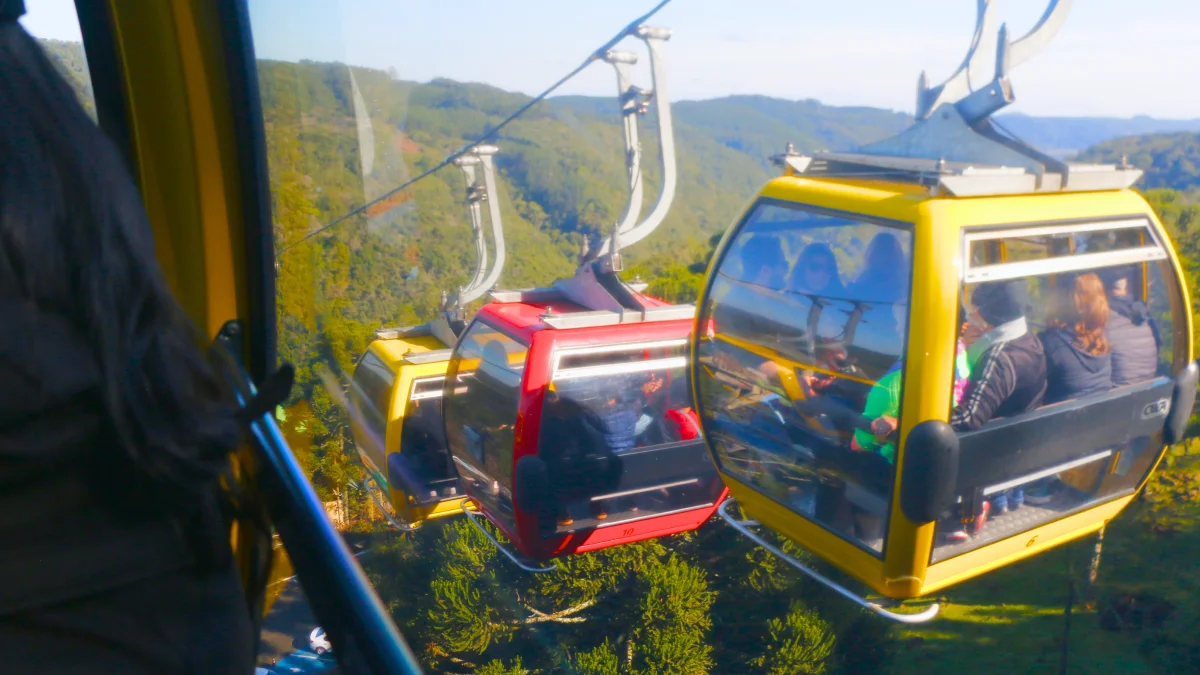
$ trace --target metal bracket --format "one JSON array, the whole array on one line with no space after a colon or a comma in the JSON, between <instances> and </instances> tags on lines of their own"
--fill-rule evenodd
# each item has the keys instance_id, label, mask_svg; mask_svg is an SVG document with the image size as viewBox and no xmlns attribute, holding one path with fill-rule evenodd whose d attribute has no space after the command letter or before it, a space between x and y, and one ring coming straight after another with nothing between
<instances>
[{"instance_id":1,"label":"metal bracket","mask_svg":"<svg viewBox=\"0 0 1200 675\"><path fill-rule=\"evenodd\" d=\"M676 189L677 177L674 135L666 73L665 44L672 34L668 29L642 25L635 30L634 34L645 42L650 55L653 98L657 105L657 119L660 160L662 167L662 187L657 201L650 214L640 223L627 227L623 221L619 229L621 242L625 247L634 244L648 236L658 227L665 218L673 201ZM613 242L606 241L589 257L593 259L606 254L610 251L617 252ZM636 116L627 116L622 113L627 126L636 123ZM640 194L636 201L640 204Z\"/></svg>"},{"instance_id":2,"label":"metal bracket","mask_svg":"<svg viewBox=\"0 0 1200 675\"><path fill-rule=\"evenodd\" d=\"M514 554L505 547L489 532L480 524L476 521L475 517L466 506L466 501L464 500L462 509L471 524L488 538L496 547L503 554L516 565L525 571L533 573L543 573L553 571L557 569L557 565L553 564L549 567L535 567L528 565L523 562Z\"/></svg>"},{"instance_id":3,"label":"metal bracket","mask_svg":"<svg viewBox=\"0 0 1200 675\"><path fill-rule=\"evenodd\" d=\"M823 585L829 588L848 600L885 618L905 624L919 624L932 620L940 610L940 605L936 603L917 614L905 614L893 612L878 604L865 599L828 578L787 554L750 530L749 527L758 525L756 521L738 520L728 514L727 508L735 499L727 498L718 509L718 513L727 523L740 533Z\"/></svg>"},{"instance_id":4,"label":"metal bracket","mask_svg":"<svg viewBox=\"0 0 1200 675\"><path fill-rule=\"evenodd\" d=\"M636 223L641 211L643 198L643 183L640 163L641 151L638 135L638 114L644 104L640 99L642 90L631 84L631 67L637 63L637 56L630 52L610 50L603 55L603 60L613 65L617 75L618 95L623 123L627 174L630 193L625 212L619 222L617 230L631 229Z\"/></svg>"}]
</instances>

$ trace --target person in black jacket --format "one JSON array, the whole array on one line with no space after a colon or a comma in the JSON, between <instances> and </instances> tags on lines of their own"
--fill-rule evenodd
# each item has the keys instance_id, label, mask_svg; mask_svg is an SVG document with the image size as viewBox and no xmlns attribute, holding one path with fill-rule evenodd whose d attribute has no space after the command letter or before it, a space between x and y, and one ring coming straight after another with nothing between
<instances>
[{"instance_id":1,"label":"person in black jacket","mask_svg":"<svg viewBox=\"0 0 1200 675\"><path fill-rule=\"evenodd\" d=\"M1024 279L980 283L974 290L971 299L974 306L970 319L982 332L968 347L968 357L972 365L969 383L961 401L951 412L950 424L957 431L977 430L994 418L1011 416L1034 410L1042 405L1047 385L1046 359L1041 342L1029 331L1025 315L1027 300ZM996 495L990 502L982 502L972 516L976 532L982 527L992 508L1002 511L1018 508L1023 504L1022 488L1014 488ZM872 432L878 437L885 437L895 430L894 418L880 417L871 424ZM948 532L951 542L967 538L967 531L955 529Z\"/></svg>"},{"instance_id":2,"label":"person in black jacket","mask_svg":"<svg viewBox=\"0 0 1200 675\"><path fill-rule=\"evenodd\" d=\"M1106 331L1112 354L1112 386L1122 386L1151 379L1157 375L1159 341L1146 305L1132 297L1127 290L1131 275L1129 268L1117 268L1103 274L1111 310Z\"/></svg>"},{"instance_id":3,"label":"person in black jacket","mask_svg":"<svg viewBox=\"0 0 1200 675\"><path fill-rule=\"evenodd\" d=\"M1027 299L1024 279L981 283L973 292L972 299L978 319L982 319L985 332L968 347L969 359L972 364L970 382L962 400L951 414L950 423L955 430L965 431L978 429L995 417L1007 417L1036 409L1042 404L1047 384L1046 361L1041 342L1029 331L1025 316Z\"/></svg>"},{"instance_id":4,"label":"person in black jacket","mask_svg":"<svg viewBox=\"0 0 1200 675\"><path fill-rule=\"evenodd\" d=\"M1024 279L981 283L972 294L976 324L982 319L983 334L968 347L968 360L972 363L970 380L962 400L951 413L950 424L958 432L978 429L994 418L1011 416L1034 410L1042 405L1047 385L1046 361L1042 343L1029 331L1025 315L1027 300ZM1022 488L1018 487L998 493L991 501L980 505L982 512L976 515L976 529L982 527L992 509L1002 512L1021 507L1025 498Z\"/></svg>"},{"instance_id":5,"label":"person in black jacket","mask_svg":"<svg viewBox=\"0 0 1200 675\"><path fill-rule=\"evenodd\" d=\"M233 405L226 402L199 346L201 339L172 297L156 261L149 222L117 150L86 114L72 91L38 45L15 21L23 9L10 1L0 1L0 333L0 615L0 671L7 673L251 673L255 648L248 604L235 568L217 483L239 434Z\"/></svg>"},{"instance_id":6,"label":"person in black jacket","mask_svg":"<svg viewBox=\"0 0 1200 675\"><path fill-rule=\"evenodd\" d=\"M1105 328L1109 321L1110 311L1101 281L1094 272L1078 275L1071 286L1058 290L1049 312L1049 327L1041 336L1046 356L1048 380L1044 403L1050 404L1108 391L1112 386L1112 356Z\"/></svg>"}]
</instances>

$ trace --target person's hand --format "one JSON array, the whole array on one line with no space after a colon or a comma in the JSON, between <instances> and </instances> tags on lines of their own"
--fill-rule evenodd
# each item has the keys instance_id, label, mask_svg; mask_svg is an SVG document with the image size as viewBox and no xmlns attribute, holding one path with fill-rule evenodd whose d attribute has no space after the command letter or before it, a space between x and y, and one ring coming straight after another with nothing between
<instances>
[{"instance_id":1,"label":"person's hand","mask_svg":"<svg viewBox=\"0 0 1200 675\"><path fill-rule=\"evenodd\" d=\"M663 385L663 380L654 375L652 375L650 380L642 385L643 394L647 397L661 389Z\"/></svg>"},{"instance_id":2,"label":"person's hand","mask_svg":"<svg viewBox=\"0 0 1200 675\"><path fill-rule=\"evenodd\" d=\"M810 372L806 371L799 374L797 378L802 385L802 389L806 397L811 397L813 394L814 385L816 384L817 380L816 376Z\"/></svg>"},{"instance_id":3,"label":"person's hand","mask_svg":"<svg viewBox=\"0 0 1200 675\"><path fill-rule=\"evenodd\" d=\"M963 324L960 334L964 344L969 347L971 345L980 338L985 331L982 327L978 327L969 322Z\"/></svg>"},{"instance_id":4,"label":"person's hand","mask_svg":"<svg viewBox=\"0 0 1200 675\"><path fill-rule=\"evenodd\" d=\"M768 360L762 363L758 368L761 373L769 377L777 377L781 369L779 365L773 361Z\"/></svg>"},{"instance_id":5,"label":"person's hand","mask_svg":"<svg viewBox=\"0 0 1200 675\"><path fill-rule=\"evenodd\" d=\"M850 449L856 452L862 452L866 450L858 443L856 436L851 436Z\"/></svg>"},{"instance_id":6,"label":"person's hand","mask_svg":"<svg viewBox=\"0 0 1200 675\"><path fill-rule=\"evenodd\" d=\"M883 415L872 422L871 427L872 432L875 437L880 440L884 440L898 428L898 419L894 417Z\"/></svg>"}]
</instances>

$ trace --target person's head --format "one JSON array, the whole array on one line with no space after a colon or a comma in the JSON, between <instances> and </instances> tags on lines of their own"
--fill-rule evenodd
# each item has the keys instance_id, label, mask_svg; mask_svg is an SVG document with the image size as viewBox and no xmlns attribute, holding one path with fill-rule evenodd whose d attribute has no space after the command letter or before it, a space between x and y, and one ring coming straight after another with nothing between
<instances>
[{"instance_id":1,"label":"person's head","mask_svg":"<svg viewBox=\"0 0 1200 675\"><path fill-rule=\"evenodd\" d=\"M61 354L61 368L94 368L93 393L103 406L105 427L115 432L116 440L103 466L157 490L164 499L178 498L185 504L226 465L228 450L238 442L232 406L221 401L217 382L200 349L200 337L170 293L156 259L150 225L133 182L116 148L89 118L70 87L38 45L15 21L0 22L0 298L33 307L35 312L64 322L91 347L83 353ZM4 324L4 331L22 331L23 325Z\"/></svg>"},{"instance_id":2,"label":"person's head","mask_svg":"<svg viewBox=\"0 0 1200 675\"><path fill-rule=\"evenodd\" d=\"M995 327L1024 317L1027 300L1027 293L1024 280L1016 279L980 283L971 294L971 300L978 315L988 326Z\"/></svg>"},{"instance_id":3,"label":"person's head","mask_svg":"<svg viewBox=\"0 0 1200 675\"><path fill-rule=\"evenodd\" d=\"M905 257L899 241L895 235L889 232L881 232L873 237L868 246L865 258L868 271L886 271L892 273L902 273L905 262Z\"/></svg>"},{"instance_id":4,"label":"person's head","mask_svg":"<svg viewBox=\"0 0 1200 675\"><path fill-rule=\"evenodd\" d=\"M787 260L779 237L769 234L758 233L751 236L742 247L741 260L744 278L752 283L773 288L781 288L787 272Z\"/></svg>"},{"instance_id":5,"label":"person's head","mask_svg":"<svg viewBox=\"0 0 1200 675\"><path fill-rule=\"evenodd\" d=\"M1133 272L1126 267L1118 267L1116 268L1110 268L1102 271L1099 276L1108 295L1112 297L1125 297L1129 295L1129 280Z\"/></svg>"},{"instance_id":6,"label":"person's head","mask_svg":"<svg viewBox=\"0 0 1200 675\"><path fill-rule=\"evenodd\" d=\"M1085 273L1075 278L1074 283L1061 289L1055 295L1049 311L1051 325L1069 330L1074 333L1076 343L1087 353L1095 355L1107 353L1109 349L1105 328L1110 314L1110 310L1103 283L1096 273Z\"/></svg>"},{"instance_id":7,"label":"person's head","mask_svg":"<svg viewBox=\"0 0 1200 675\"><path fill-rule=\"evenodd\" d=\"M832 250L826 243L814 242L805 246L800 255L792 274L792 286L798 289L818 293L835 288L840 282L836 258Z\"/></svg>"}]
</instances>

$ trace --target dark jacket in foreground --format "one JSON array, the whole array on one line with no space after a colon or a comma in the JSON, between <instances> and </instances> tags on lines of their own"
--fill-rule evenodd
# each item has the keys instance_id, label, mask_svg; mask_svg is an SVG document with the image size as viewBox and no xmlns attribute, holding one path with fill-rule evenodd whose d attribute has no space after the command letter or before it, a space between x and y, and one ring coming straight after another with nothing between
<instances>
[{"instance_id":1,"label":"dark jacket in foreground","mask_svg":"<svg viewBox=\"0 0 1200 675\"><path fill-rule=\"evenodd\" d=\"M960 405L953 410L949 424L956 430L963 431L978 429L994 417L1007 417L1035 409L1041 405L1046 391L1046 363L1042 343L1029 332L1017 338L1006 341L998 341L991 345L981 354L972 370L971 379Z\"/></svg>"},{"instance_id":2,"label":"dark jacket in foreground","mask_svg":"<svg viewBox=\"0 0 1200 675\"><path fill-rule=\"evenodd\" d=\"M0 580L0 615L74 599L193 565L193 554L182 523L165 515L160 505L145 497L127 455L119 447L99 393L100 379L86 338L64 317L43 312L21 299L0 298L6 328L0 332L0 538Z\"/></svg>"}]
</instances>

